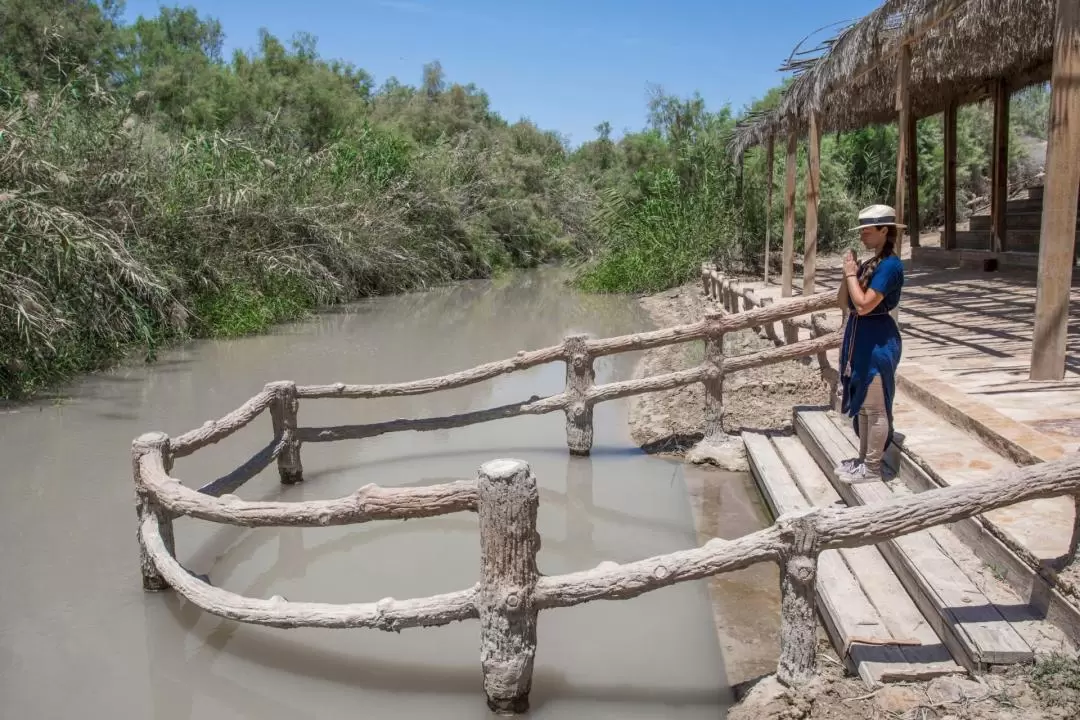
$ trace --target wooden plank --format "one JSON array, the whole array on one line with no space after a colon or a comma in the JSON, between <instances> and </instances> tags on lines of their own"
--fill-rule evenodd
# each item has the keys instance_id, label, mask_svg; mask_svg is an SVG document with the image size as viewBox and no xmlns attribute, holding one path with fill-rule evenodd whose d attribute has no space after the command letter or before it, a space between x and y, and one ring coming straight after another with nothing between
<instances>
[{"instance_id":1,"label":"wooden plank","mask_svg":"<svg viewBox=\"0 0 1080 720\"><path fill-rule=\"evenodd\" d=\"M785 210L782 267L781 296L789 298L792 294L794 253L795 211L797 146L798 138L793 132L788 138L786 161Z\"/></svg>"},{"instance_id":2,"label":"wooden plank","mask_svg":"<svg viewBox=\"0 0 1080 720\"><path fill-rule=\"evenodd\" d=\"M1044 188L1042 228L1039 250L1038 282L1030 375L1031 380L1060 380L1064 378L1069 300L1074 254L1078 186L1080 181L1080 81L1080 4L1072 0L1058 0L1057 7L1051 93L1050 123Z\"/></svg>"},{"instance_id":3,"label":"wooden plank","mask_svg":"<svg viewBox=\"0 0 1080 720\"><path fill-rule=\"evenodd\" d=\"M895 640L877 610L862 591L857 580L838 552L832 550L821 553L818 559L818 579L816 590L820 614L835 649L850 667L871 687L881 683L882 675L909 676L914 670L897 646ZM774 516L809 509L810 505L795 484L769 437L760 433L744 432L743 437L751 470Z\"/></svg>"},{"instance_id":4,"label":"wooden plank","mask_svg":"<svg viewBox=\"0 0 1080 720\"><path fill-rule=\"evenodd\" d=\"M904 536L877 546L919 608L955 658L970 669L977 669L985 665L1029 662L1034 657L1031 649L1004 617L927 531ZM847 484L838 482L832 469L844 458L852 456L854 447L822 411L803 411L796 414L796 429L840 495L851 505L863 505L892 500L892 493L883 483Z\"/></svg>"},{"instance_id":5,"label":"wooden plank","mask_svg":"<svg viewBox=\"0 0 1080 720\"><path fill-rule=\"evenodd\" d=\"M771 221L773 200L774 178L775 137L771 135L767 138L766 151L766 167L767 189L766 222L764 264L764 282L767 288L769 281L771 231Z\"/></svg>"},{"instance_id":6,"label":"wooden plank","mask_svg":"<svg viewBox=\"0 0 1080 720\"><path fill-rule=\"evenodd\" d=\"M995 83L994 94L991 202L992 242L991 251L1002 252L1006 249L1008 177L1008 153L1009 97L1008 86L1004 80L999 80Z\"/></svg>"},{"instance_id":7,"label":"wooden plank","mask_svg":"<svg viewBox=\"0 0 1080 720\"><path fill-rule=\"evenodd\" d=\"M812 110L809 117L808 166L807 182L804 246L803 295L808 296L815 292L816 257L818 234L818 210L820 194L820 130L817 120L817 113Z\"/></svg>"},{"instance_id":8,"label":"wooden plank","mask_svg":"<svg viewBox=\"0 0 1080 720\"><path fill-rule=\"evenodd\" d=\"M954 97L947 106L944 115L944 144L945 166L944 193L944 226L943 245L945 249L956 249L956 234L957 216L956 212L957 192L956 176L957 166L957 141L958 107Z\"/></svg>"},{"instance_id":9,"label":"wooden plank","mask_svg":"<svg viewBox=\"0 0 1080 720\"><path fill-rule=\"evenodd\" d=\"M907 593L879 550L873 546L840 549L840 554L870 601L876 607L892 637L911 640L899 649L907 661L913 665L907 677L925 679L941 675L963 672L963 668L956 663L946 647ZM797 485L810 503L816 507L828 507L845 504L816 463L810 453L797 437L774 437L774 445Z\"/></svg>"}]
</instances>

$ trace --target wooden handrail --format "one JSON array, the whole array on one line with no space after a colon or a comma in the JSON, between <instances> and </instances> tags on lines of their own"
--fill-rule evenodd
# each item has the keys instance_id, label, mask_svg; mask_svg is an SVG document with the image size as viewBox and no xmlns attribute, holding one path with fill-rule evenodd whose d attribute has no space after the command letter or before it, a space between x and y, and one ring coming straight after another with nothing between
<instances>
[{"instance_id":1,"label":"wooden handrail","mask_svg":"<svg viewBox=\"0 0 1080 720\"><path fill-rule=\"evenodd\" d=\"M782 564L782 629L778 679L792 686L808 681L816 671L814 587L818 555L825 550L872 545L1021 502L1063 495L1080 495L1080 455L1073 454L1056 461L1016 468L992 478L865 506L846 508L820 508L779 517L772 526L733 540L713 539L701 546L624 564L605 562L590 570L550 577L539 576L535 570L537 485L525 462L499 459L482 466L478 482L469 484L470 507L480 511L484 547L483 578L478 586L452 593L408 600L383 599L375 603L339 605L248 598L215 588L191 575L176 561L157 514L145 513L140 524L140 537L145 556L166 583L203 610L234 620L277 627L363 627L392 631L480 617L485 656L484 673L489 705L497 709L519 711L526 708L535 646L536 615L540 610L573 606L592 601L628 599L667 586L737 570L766 560ZM145 436L138 467L153 474L162 474L166 438ZM293 506L279 509L298 518L308 518L307 503L261 504ZM154 494L172 486L159 478L144 478L143 488ZM399 519L423 516L424 509L418 505L396 512ZM442 493L448 485L407 489Z\"/></svg>"}]
</instances>

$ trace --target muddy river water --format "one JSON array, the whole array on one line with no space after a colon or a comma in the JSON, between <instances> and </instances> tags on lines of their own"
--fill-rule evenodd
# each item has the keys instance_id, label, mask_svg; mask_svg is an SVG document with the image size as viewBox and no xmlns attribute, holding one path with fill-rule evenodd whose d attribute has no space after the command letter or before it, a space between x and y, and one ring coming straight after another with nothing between
<instances>
[{"instance_id":1,"label":"muddy river water","mask_svg":"<svg viewBox=\"0 0 1080 720\"><path fill-rule=\"evenodd\" d=\"M299 383L394 382L438 375L558 342L572 332L609 336L649 328L648 319L631 298L584 296L565 289L561 271L542 271L364 302L256 337L194 343L169 353L153 365L127 367L82 379L59 400L0 409L0 717L33 720L49 718L156 719L486 718L476 621L394 634L368 630L280 630L239 624L208 615L171 593L143 594L139 581L129 451L133 437L153 429L176 435L241 405L268 381L290 379ZM519 418L450 430L304 446L305 484L283 488L272 467L238 491L243 499L311 499L341 496L368 482L397 486L472 477L484 461L506 456L530 462L540 487L541 573L554 574L590 568L605 560L624 562L695 545L711 534L741 536L766 522L746 478L692 470L673 460L644 455L630 440L623 400L597 407L592 457L568 457L562 414ZM731 702L729 646L714 624L714 613L736 635L776 612L767 573L717 581L721 597L711 598L707 582L686 583L627 601L602 602L541 613L531 718L719 718ZM176 520L177 556L184 565L217 585L247 596L331 602L353 602L427 595L470 587L479 577L479 545L475 514L334 528L245 530L185 519ZM451 414L562 391L564 365L555 363L438 395L380 400L302 401L300 424L326 425ZM178 461L173 474L194 487L224 473L262 447L272 432L265 414L232 438ZM597 383L630 378L637 356L623 355L597 361ZM712 504L712 528L696 527L688 486Z\"/></svg>"}]
</instances>

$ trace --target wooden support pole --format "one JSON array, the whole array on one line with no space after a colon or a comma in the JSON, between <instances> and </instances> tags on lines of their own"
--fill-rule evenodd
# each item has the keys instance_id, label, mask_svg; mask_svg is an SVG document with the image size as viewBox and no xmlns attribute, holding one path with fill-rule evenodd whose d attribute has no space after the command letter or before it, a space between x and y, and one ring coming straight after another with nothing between
<instances>
[{"instance_id":1,"label":"wooden support pole","mask_svg":"<svg viewBox=\"0 0 1080 720\"><path fill-rule=\"evenodd\" d=\"M764 265L764 281L767 287L769 280L771 229L771 218L772 214L774 182L773 177L774 171L775 137L771 135L767 138L766 147L766 192L767 196Z\"/></svg>"},{"instance_id":2,"label":"wooden support pole","mask_svg":"<svg viewBox=\"0 0 1080 720\"><path fill-rule=\"evenodd\" d=\"M146 517L152 514L157 517L161 538L169 555L175 556L175 549L172 516L154 500L142 476L140 460L143 456L151 452L161 453L167 473L172 466L168 435L158 432L143 434L132 443L132 464L136 498L137 528L141 528ZM140 562L143 591L160 591L168 589L169 585L159 572L143 541L141 533L137 533L140 551Z\"/></svg>"},{"instance_id":3,"label":"wooden support pole","mask_svg":"<svg viewBox=\"0 0 1080 720\"><path fill-rule=\"evenodd\" d=\"M593 420L593 406L588 400L588 395L594 383L595 375L593 360L587 349L588 336L584 334L567 336L564 341L566 373L566 392L571 398L565 409L567 445L571 454L584 456L590 453L594 435Z\"/></svg>"},{"instance_id":4,"label":"wooden support pole","mask_svg":"<svg viewBox=\"0 0 1080 720\"><path fill-rule=\"evenodd\" d=\"M1080 4L1072 0L1058 0L1051 91L1049 134L1039 253L1038 281L1030 376L1032 380L1063 380L1065 367L1067 327L1076 230L1078 188L1080 184L1080 96Z\"/></svg>"},{"instance_id":5,"label":"wooden support pole","mask_svg":"<svg viewBox=\"0 0 1080 720\"><path fill-rule=\"evenodd\" d=\"M808 165L804 249L803 295L808 296L815 293L816 255L818 236L818 209L820 194L820 131L816 112L811 111L809 118Z\"/></svg>"},{"instance_id":6,"label":"wooden support pole","mask_svg":"<svg viewBox=\"0 0 1080 720\"><path fill-rule=\"evenodd\" d=\"M788 298L792 295L794 252L795 218L795 205L798 138L795 134L790 134L788 138L786 161L785 212L783 246L781 295Z\"/></svg>"},{"instance_id":7,"label":"wooden support pole","mask_svg":"<svg viewBox=\"0 0 1080 720\"><path fill-rule=\"evenodd\" d=\"M273 399L269 407L275 439L283 439L284 445L277 459L280 482L289 485L303 481L303 470L300 455L300 441L297 437L297 417L299 404L295 383L290 381L268 383L265 389L273 394Z\"/></svg>"},{"instance_id":8,"label":"wooden support pole","mask_svg":"<svg viewBox=\"0 0 1080 720\"><path fill-rule=\"evenodd\" d=\"M783 524L786 543L780 557L781 611L780 657L776 678L787 687L798 687L811 682L817 674L816 598L815 593L817 569L817 533L812 514L779 517L778 524Z\"/></svg>"},{"instance_id":9,"label":"wooden support pole","mask_svg":"<svg viewBox=\"0 0 1080 720\"><path fill-rule=\"evenodd\" d=\"M537 638L537 610L533 599L539 574L535 561L540 542L537 526L538 492L535 478L528 464L519 460L502 459L485 463L479 470L478 507L481 553L481 578L478 595L478 611L481 628L481 662L488 707L499 714L523 713L528 710Z\"/></svg>"},{"instance_id":10,"label":"wooden support pole","mask_svg":"<svg viewBox=\"0 0 1080 720\"><path fill-rule=\"evenodd\" d=\"M779 336L776 331L775 322L768 322L763 325L767 339L778 345L783 344ZM774 303L774 299L770 297L763 297L761 301L762 308L768 307Z\"/></svg>"},{"instance_id":11,"label":"wooden support pole","mask_svg":"<svg viewBox=\"0 0 1080 720\"><path fill-rule=\"evenodd\" d=\"M1007 82L999 80L995 83L994 92L993 138L992 165L991 210L992 233L990 249L996 252L1003 252L1007 247L1006 237L1007 229L1008 164L1009 95Z\"/></svg>"},{"instance_id":12,"label":"wooden support pole","mask_svg":"<svg viewBox=\"0 0 1080 720\"><path fill-rule=\"evenodd\" d=\"M703 291L703 295L707 298L709 297L710 283L710 265L707 263L702 263L701 268L701 278Z\"/></svg>"},{"instance_id":13,"label":"wooden support pole","mask_svg":"<svg viewBox=\"0 0 1080 720\"><path fill-rule=\"evenodd\" d=\"M944 222L943 245L946 250L951 250L956 248L957 202L957 141L958 107L956 99L952 98L946 107L943 120L944 128L944 157L945 166L944 189Z\"/></svg>"},{"instance_id":14,"label":"wooden support pole","mask_svg":"<svg viewBox=\"0 0 1080 720\"><path fill-rule=\"evenodd\" d=\"M907 216L908 234L911 248L920 246L919 183L918 149L917 140L917 120L913 113L908 112L905 129L906 139L905 145L907 156L906 162L907 174Z\"/></svg>"},{"instance_id":15,"label":"wooden support pole","mask_svg":"<svg viewBox=\"0 0 1080 720\"><path fill-rule=\"evenodd\" d=\"M724 334L720 329L721 313L706 313L705 318L707 329L703 365L710 370L709 376L703 383L705 390L705 437L710 440L724 437L723 422L724 418L723 395L723 351Z\"/></svg>"},{"instance_id":16,"label":"wooden support pole","mask_svg":"<svg viewBox=\"0 0 1080 720\"><path fill-rule=\"evenodd\" d=\"M898 112L898 144L896 162L896 189L895 202L896 218L898 223L905 223L906 175L906 166L908 154L908 134L907 129L911 121L910 83L911 53L910 45L906 44L901 49L898 63L896 97L896 108ZM902 258L903 237L901 234L898 239L897 255Z\"/></svg>"}]
</instances>

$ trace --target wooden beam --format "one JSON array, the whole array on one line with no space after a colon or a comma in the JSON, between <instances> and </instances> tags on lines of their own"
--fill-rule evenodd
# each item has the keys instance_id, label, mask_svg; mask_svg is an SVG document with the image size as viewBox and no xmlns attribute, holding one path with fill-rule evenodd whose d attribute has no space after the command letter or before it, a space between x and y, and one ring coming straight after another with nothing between
<instances>
[{"instance_id":1,"label":"wooden beam","mask_svg":"<svg viewBox=\"0 0 1080 720\"><path fill-rule=\"evenodd\" d=\"M1004 80L998 80L994 89L993 141L992 162L991 213L992 233L991 250L1002 253L1006 248L1006 213L1008 194L1008 153L1009 95L1008 86Z\"/></svg>"},{"instance_id":2,"label":"wooden beam","mask_svg":"<svg viewBox=\"0 0 1080 720\"><path fill-rule=\"evenodd\" d=\"M906 179L905 168L908 152L908 134L907 129L911 121L910 73L911 67L911 48L906 43L901 50L897 71L896 108L899 112L898 125L898 136L895 207L897 223L905 223L904 203L906 192ZM903 234L898 236L898 247L894 249L897 255L902 258Z\"/></svg>"},{"instance_id":3,"label":"wooden beam","mask_svg":"<svg viewBox=\"0 0 1080 720\"><path fill-rule=\"evenodd\" d=\"M795 207L798 137L793 133L788 136L786 163L785 208L782 267L781 297L790 297L792 293L794 252L795 216Z\"/></svg>"},{"instance_id":4,"label":"wooden beam","mask_svg":"<svg viewBox=\"0 0 1080 720\"><path fill-rule=\"evenodd\" d=\"M948 103L944 115L944 144L945 166L944 191L944 230L942 240L944 248L948 250L954 249L956 245L956 231L957 217L956 212L957 190L956 178L957 164L957 140L958 104L954 98Z\"/></svg>"},{"instance_id":5,"label":"wooden beam","mask_svg":"<svg viewBox=\"0 0 1080 720\"><path fill-rule=\"evenodd\" d=\"M774 164L775 137L770 134L767 140L766 149L767 204L766 209L766 221L764 267L764 282L768 286L769 278L771 227L771 220L773 200L773 192L774 184L773 180Z\"/></svg>"},{"instance_id":6,"label":"wooden beam","mask_svg":"<svg viewBox=\"0 0 1080 720\"><path fill-rule=\"evenodd\" d=\"M804 296L812 295L815 291L816 257L818 234L818 209L820 193L820 132L816 112L811 111L809 122L808 165L804 246L804 263L803 292Z\"/></svg>"},{"instance_id":7,"label":"wooden beam","mask_svg":"<svg viewBox=\"0 0 1080 720\"><path fill-rule=\"evenodd\" d=\"M1030 376L1031 380L1060 380L1064 377L1068 313L1074 255L1077 211L1077 195L1080 184L1080 51L1080 4L1073 0L1058 0L1056 17L1049 131L1039 255L1038 281Z\"/></svg>"},{"instance_id":8,"label":"wooden beam","mask_svg":"<svg viewBox=\"0 0 1080 720\"><path fill-rule=\"evenodd\" d=\"M907 190L907 217L908 231L911 247L918 247L920 243L920 225L918 192L919 194L919 178L917 132L917 118L909 111L905 128L906 142Z\"/></svg>"}]
</instances>

